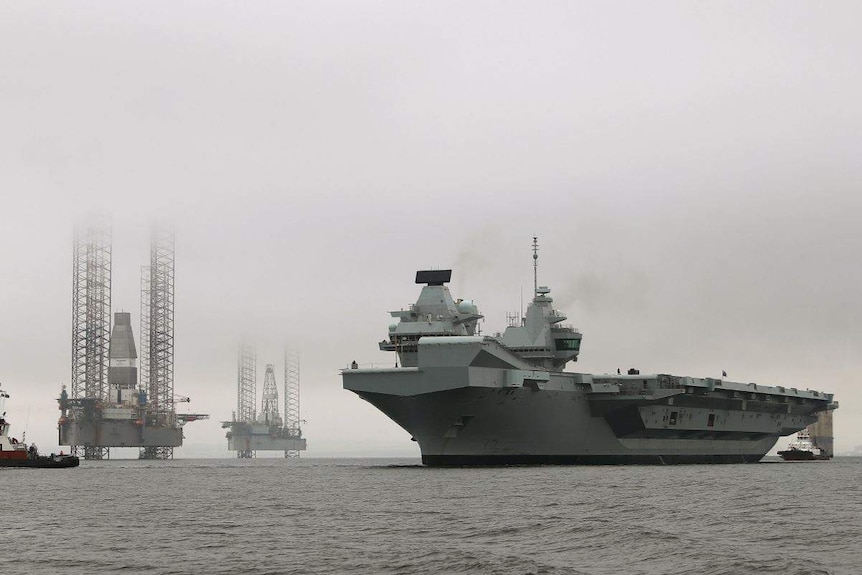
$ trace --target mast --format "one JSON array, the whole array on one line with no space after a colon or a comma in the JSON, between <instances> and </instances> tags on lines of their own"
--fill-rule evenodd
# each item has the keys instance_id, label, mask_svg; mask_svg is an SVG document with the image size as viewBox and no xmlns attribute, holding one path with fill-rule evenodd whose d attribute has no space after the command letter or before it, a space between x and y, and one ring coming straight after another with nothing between
<instances>
[{"instance_id":1,"label":"mast","mask_svg":"<svg viewBox=\"0 0 862 575\"><path fill-rule=\"evenodd\" d=\"M534 298L538 296L537 273L538 247L537 238L535 235L533 238L533 248L534 270Z\"/></svg>"}]
</instances>

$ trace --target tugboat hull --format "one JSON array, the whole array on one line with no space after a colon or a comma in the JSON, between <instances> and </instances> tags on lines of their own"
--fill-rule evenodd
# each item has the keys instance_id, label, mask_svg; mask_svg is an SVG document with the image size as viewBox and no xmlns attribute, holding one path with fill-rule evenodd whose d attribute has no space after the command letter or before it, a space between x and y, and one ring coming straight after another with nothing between
<instances>
[{"instance_id":1,"label":"tugboat hull","mask_svg":"<svg viewBox=\"0 0 862 575\"><path fill-rule=\"evenodd\" d=\"M70 455L62 455L58 456L38 456L35 458L0 458L0 467L18 467L41 468L66 468L79 466L80 462L78 457Z\"/></svg>"},{"instance_id":2,"label":"tugboat hull","mask_svg":"<svg viewBox=\"0 0 862 575\"><path fill-rule=\"evenodd\" d=\"M79 465L79 458L72 455L57 455L43 456L39 454L35 445L29 445L9 436L10 424L5 418L6 411L5 406L5 400L10 396L4 391L0 389L0 467L18 467L55 468L74 467Z\"/></svg>"},{"instance_id":3,"label":"tugboat hull","mask_svg":"<svg viewBox=\"0 0 862 575\"><path fill-rule=\"evenodd\" d=\"M811 451L793 449L791 450L779 451L778 454L784 461L804 461L827 460L831 459L831 457L827 455L820 455L816 454Z\"/></svg>"}]
</instances>

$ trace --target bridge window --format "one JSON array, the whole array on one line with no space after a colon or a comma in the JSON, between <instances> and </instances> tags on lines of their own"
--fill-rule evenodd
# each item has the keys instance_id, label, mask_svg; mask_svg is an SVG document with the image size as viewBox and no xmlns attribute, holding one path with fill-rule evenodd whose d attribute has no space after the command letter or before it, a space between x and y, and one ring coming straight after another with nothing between
<instances>
[{"instance_id":1,"label":"bridge window","mask_svg":"<svg viewBox=\"0 0 862 575\"><path fill-rule=\"evenodd\" d=\"M557 351L578 351L581 339L576 338L572 339L555 339L555 346Z\"/></svg>"}]
</instances>

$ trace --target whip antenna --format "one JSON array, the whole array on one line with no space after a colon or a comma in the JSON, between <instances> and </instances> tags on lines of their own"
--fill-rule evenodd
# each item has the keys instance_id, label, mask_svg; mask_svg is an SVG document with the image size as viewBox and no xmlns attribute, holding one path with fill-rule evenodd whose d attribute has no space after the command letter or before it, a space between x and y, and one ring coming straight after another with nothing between
<instances>
[{"instance_id":1,"label":"whip antenna","mask_svg":"<svg viewBox=\"0 0 862 575\"><path fill-rule=\"evenodd\" d=\"M534 298L538 296L537 273L538 247L537 238L535 235L533 238L533 248L534 270Z\"/></svg>"}]
</instances>

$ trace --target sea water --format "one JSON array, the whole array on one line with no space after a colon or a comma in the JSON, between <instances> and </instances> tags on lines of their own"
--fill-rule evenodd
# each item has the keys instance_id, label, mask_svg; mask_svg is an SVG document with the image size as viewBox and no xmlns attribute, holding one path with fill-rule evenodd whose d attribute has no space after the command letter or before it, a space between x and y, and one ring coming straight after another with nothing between
<instances>
[{"instance_id":1,"label":"sea water","mask_svg":"<svg viewBox=\"0 0 862 575\"><path fill-rule=\"evenodd\" d=\"M80 468L60 470L0 469L4 571L15 575L121 573L166 574L428 574L432 573L525 574L862 574L862 458L839 458L825 462L771 462L743 465L625 466L525 466L482 468L425 468L413 459L303 459L127 461L82 461Z\"/></svg>"}]
</instances>

